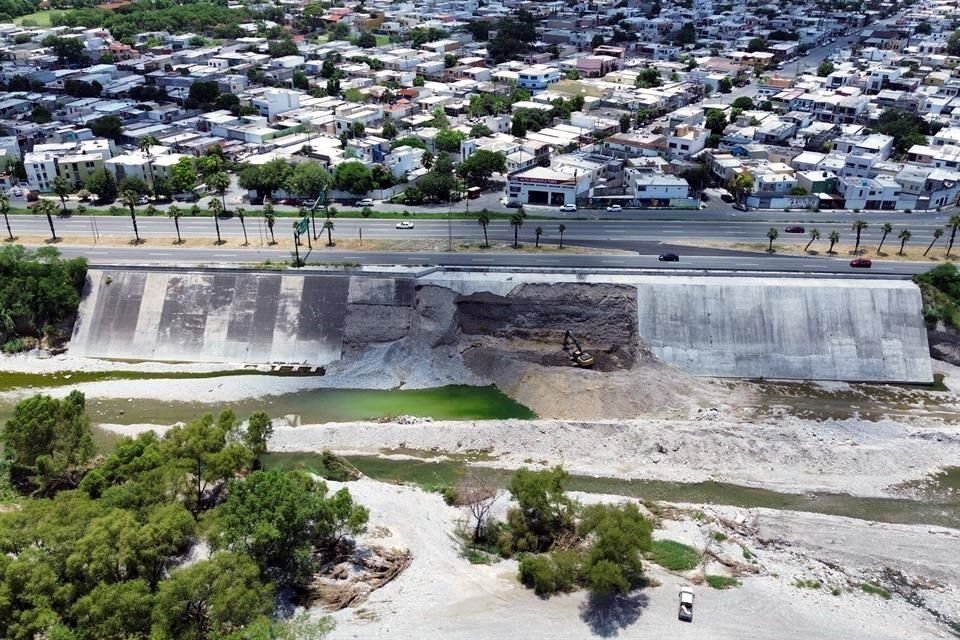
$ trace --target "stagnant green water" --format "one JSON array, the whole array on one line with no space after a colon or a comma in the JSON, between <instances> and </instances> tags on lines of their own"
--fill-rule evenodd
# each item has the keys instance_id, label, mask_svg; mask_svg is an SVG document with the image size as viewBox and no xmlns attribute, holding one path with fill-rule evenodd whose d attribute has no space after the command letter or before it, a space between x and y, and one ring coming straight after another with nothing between
<instances>
[{"instance_id":1,"label":"stagnant green water","mask_svg":"<svg viewBox=\"0 0 960 640\"><path fill-rule=\"evenodd\" d=\"M459 385L420 390L387 390L319 389L246 400L220 403L200 402L175 402L145 399L125 400L88 398L87 410L93 422L125 424L148 423L169 424L230 407L241 418L261 409L273 416L298 415L302 423L315 423L369 420L406 415L445 420L528 419L536 417L529 408L511 399L494 386L481 387ZM0 420L5 419L12 410L12 405L0 406ZM186 386L185 396L190 394Z\"/></svg>"},{"instance_id":2,"label":"stagnant green water","mask_svg":"<svg viewBox=\"0 0 960 640\"><path fill-rule=\"evenodd\" d=\"M650 480L632 480L572 475L567 486L569 490L586 492L628 496L646 500L802 511L900 524L924 524L960 528L960 496L953 492L941 493L939 499L866 498L834 493L792 494L717 482L685 483ZM348 460L362 472L375 480L413 484L432 490L455 483L465 467L461 461L429 459L389 459L377 456L347 456ZM317 453L271 453L264 459L265 466L279 468L299 468L323 474L323 466ZM932 478L938 485L955 483L960 470L954 468ZM509 482L512 471L491 469L490 473L505 487Z\"/></svg>"}]
</instances>

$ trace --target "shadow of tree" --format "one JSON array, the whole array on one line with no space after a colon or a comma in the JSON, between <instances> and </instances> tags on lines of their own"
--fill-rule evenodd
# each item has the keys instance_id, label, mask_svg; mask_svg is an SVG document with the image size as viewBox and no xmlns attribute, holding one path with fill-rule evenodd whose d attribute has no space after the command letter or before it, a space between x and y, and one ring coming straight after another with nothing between
<instances>
[{"instance_id":1,"label":"shadow of tree","mask_svg":"<svg viewBox=\"0 0 960 640\"><path fill-rule=\"evenodd\" d=\"M640 591L625 595L616 595L600 598L591 596L581 605L580 616L587 623L593 633L602 637L614 637L622 630L633 624L639 619L642 612L649 604L649 598L644 592Z\"/></svg>"}]
</instances>

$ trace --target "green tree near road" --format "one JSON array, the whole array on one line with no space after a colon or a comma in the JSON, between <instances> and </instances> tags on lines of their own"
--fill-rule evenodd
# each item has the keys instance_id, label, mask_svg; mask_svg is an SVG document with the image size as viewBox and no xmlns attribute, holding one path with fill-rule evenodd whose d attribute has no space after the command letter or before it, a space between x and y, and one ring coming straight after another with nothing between
<instances>
[{"instance_id":1,"label":"green tree near road","mask_svg":"<svg viewBox=\"0 0 960 640\"><path fill-rule=\"evenodd\" d=\"M159 145L159 141L154 135L149 134L140 139L138 146L139 150L143 153L147 155L151 155L151 147Z\"/></svg>"},{"instance_id":2,"label":"green tree near road","mask_svg":"<svg viewBox=\"0 0 960 640\"><path fill-rule=\"evenodd\" d=\"M524 222L524 216L519 213L511 215L510 224L513 228L515 237L514 240L514 248L517 249L519 248L518 237L519 230L522 226Z\"/></svg>"},{"instance_id":3,"label":"green tree near road","mask_svg":"<svg viewBox=\"0 0 960 640\"><path fill-rule=\"evenodd\" d=\"M332 232L334 228L334 221L328 218L325 221L321 229L326 232L328 236L328 241L327 246L330 247L334 246L332 238Z\"/></svg>"},{"instance_id":4,"label":"green tree near road","mask_svg":"<svg viewBox=\"0 0 960 640\"><path fill-rule=\"evenodd\" d=\"M807 245L805 246L804 250L805 254L809 249L813 242L820 239L821 235L818 229L814 228L809 232L810 238Z\"/></svg>"},{"instance_id":5,"label":"green tree near road","mask_svg":"<svg viewBox=\"0 0 960 640\"><path fill-rule=\"evenodd\" d=\"M778 230L774 227L770 227L766 235L769 241L768 250L769 254L773 252L773 242L777 239L779 234Z\"/></svg>"},{"instance_id":6,"label":"green tree near road","mask_svg":"<svg viewBox=\"0 0 960 640\"><path fill-rule=\"evenodd\" d=\"M901 242L900 243L900 247L898 255L902 256L905 245L912 237L912 233L907 229L904 229L899 232L898 238Z\"/></svg>"},{"instance_id":7,"label":"green tree near road","mask_svg":"<svg viewBox=\"0 0 960 640\"><path fill-rule=\"evenodd\" d=\"M834 230L829 234L828 239L830 243L827 254L833 254L833 249L835 245L840 239L840 233L836 230Z\"/></svg>"},{"instance_id":8,"label":"green tree near road","mask_svg":"<svg viewBox=\"0 0 960 640\"><path fill-rule=\"evenodd\" d=\"M249 246L248 238L245 226L245 209L241 207L236 207L234 214L239 221L241 225L244 238L243 246Z\"/></svg>"},{"instance_id":9,"label":"green tree near road","mask_svg":"<svg viewBox=\"0 0 960 640\"><path fill-rule=\"evenodd\" d=\"M5 193L0 192L0 212L3 216L8 233L8 239L11 241L15 240L13 235L9 219L9 199Z\"/></svg>"},{"instance_id":10,"label":"green tree near road","mask_svg":"<svg viewBox=\"0 0 960 640\"><path fill-rule=\"evenodd\" d=\"M564 232L566 231L566 227L565 225L561 223L558 228L559 234L559 248L562 249L563 247L563 240Z\"/></svg>"},{"instance_id":11,"label":"green tree near road","mask_svg":"<svg viewBox=\"0 0 960 640\"><path fill-rule=\"evenodd\" d=\"M882 237L877 249L877 253L880 254L883 245L885 241L888 234L892 232L893 228L892 224L888 223L884 223L881 228L883 233L882 232Z\"/></svg>"},{"instance_id":12,"label":"green tree near road","mask_svg":"<svg viewBox=\"0 0 960 640\"><path fill-rule=\"evenodd\" d=\"M484 248L489 248L488 236L487 232L487 228L491 220L489 213L485 208L478 214L478 222L482 229L484 237Z\"/></svg>"},{"instance_id":13,"label":"green tree near road","mask_svg":"<svg viewBox=\"0 0 960 640\"><path fill-rule=\"evenodd\" d=\"M816 72L818 77L826 77L835 71L835 67L832 63L828 61L823 61L818 67Z\"/></svg>"},{"instance_id":14,"label":"green tree near road","mask_svg":"<svg viewBox=\"0 0 960 640\"><path fill-rule=\"evenodd\" d=\"M943 228L938 228L933 231L933 239L925 251L923 255L926 256L932 248L937 241L943 236L944 232Z\"/></svg>"},{"instance_id":15,"label":"green tree near road","mask_svg":"<svg viewBox=\"0 0 960 640\"><path fill-rule=\"evenodd\" d=\"M57 238L53 222L53 217L57 212L57 206L51 201L46 199L42 199L34 206L34 212L40 215L44 215L46 216L51 233L51 239L56 242Z\"/></svg>"},{"instance_id":16,"label":"green tree near road","mask_svg":"<svg viewBox=\"0 0 960 640\"><path fill-rule=\"evenodd\" d=\"M111 172L101 168L95 171L87 180L84 187L89 191L97 195L97 199L101 202L108 202L113 201L116 197L118 192L118 188L116 180Z\"/></svg>"},{"instance_id":17,"label":"green tree near road","mask_svg":"<svg viewBox=\"0 0 960 640\"><path fill-rule=\"evenodd\" d=\"M65 198L72 192L71 187L64 177L58 175L53 179L52 186L53 190L60 199L61 201L63 212L66 213L68 209Z\"/></svg>"},{"instance_id":18,"label":"green tree near road","mask_svg":"<svg viewBox=\"0 0 960 640\"><path fill-rule=\"evenodd\" d=\"M960 215L955 215L950 218L948 224L950 231L950 236L946 256L949 257L953 247L958 228L960 228Z\"/></svg>"},{"instance_id":19,"label":"green tree near road","mask_svg":"<svg viewBox=\"0 0 960 640\"><path fill-rule=\"evenodd\" d=\"M188 193L192 192L197 183L197 174L192 160L187 157L183 157L175 164L171 170L170 189L175 193Z\"/></svg>"},{"instance_id":20,"label":"green tree near road","mask_svg":"<svg viewBox=\"0 0 960 640\"><path fill-rule=\"evenodd\" d=\"M139 197L137 193L131 190L126 190L121 193L120 197L121 203L129 209L135 235L135 244L140 244L141 240L139 236L136 215L136 208L138 197Z\"/></svg>"},{"instance_id":21,"label":"green tree near road","mask_svg":"<svg viewBox=\"0 0 960 640\"><path fill-rule=\"evenodd\" d=\"M207 179L207 185L220 196L224 213L228 210L225 201L225 194L230 185L230 178L227 173L222 171L211 175Z\"/></svg>"},{"instance_id":22,"label":"green tree near road","mask_svg":"<svg viewBox=\"0 0 960 640\"><path fill-rule=\"evenodd\" d=\"M856 233L854 255L859 254L859 247L861 239L861 235L862 231L868 228L868 223L863 220L859 219L854 221L852 225L852 230Z\"/></svg>"},{"instance_id":23,"label":"green tree near road","mask_svg":"<svg viewBox=\"0 0 960 640\"><path fill-rule=\"evenodd\" d=\"M168 217L172 219L175 225L176 232L177 236L177 244L182 244L182 240L179 225L179 221L182 216L182 210L176 205L171 205L168 209Z\"/></svg>"},{"instance_id":24,"label":"green tree near road","mask_svg":"<svg viewBox=\"0 0 960 640\"><path fill-rule=\"evenodd\" d=\"M271 244L274 245L276 244L274 233L274 229L276 218L274 212L272 203L268 200L264 202L263 213L267 226L271 236Z\"/></svg>"},{"instance_id":25,"label":"green tree near road","mask_svg":"<svg viewBox=\"0 0 960 640\"><path fill-rule=\"evenodd\" d=\"M506 169L505 158L504 154L481 149L473 153L457 167L457 173L472 187L486 188L490 178L495 173L504 173Z\"/></svg>"},{"instance_id":26,"label":"green tree near road","mask_svg":"<svg viewBox=\"0 0 960 640\"><path fill-rule=\"evenodd\" d=\"M222 245L223 243L220 230L219 221L220 216L224 211L223 206L220 201L214 199L210 201L209 207L213 218L215 222L215 226L217 238L216 245Z\"/></svg>"},{"instance_id":27,"label":"green tree near road","mask_svg":"<svg viewBox=\"0 0 960 640\"><path fill-rule=\"evenodd\" d=\"M744 197L754 188L754 179L752 175L748 173L740 173L732 178L728 183L728 188L733 194L738 202L742 202Z\"/></svg>"}]
</instances>

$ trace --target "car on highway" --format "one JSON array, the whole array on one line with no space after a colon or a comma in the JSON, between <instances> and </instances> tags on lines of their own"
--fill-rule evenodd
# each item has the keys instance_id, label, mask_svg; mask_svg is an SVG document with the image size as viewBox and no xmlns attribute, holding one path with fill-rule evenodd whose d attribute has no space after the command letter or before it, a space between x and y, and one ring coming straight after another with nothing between
<instances>
[{"instance_id":1,"label":"car on highway","mask_svg":"<svg viewBox=\"0 0 960 640\"><path fill-rule=\"evenodd\" d=\"M560 211L565 212L576 212L577 208L575 204L570 203L566 203L560 207Z\"/></svg>"},{"instance_id":2,"label":"car on highway","mask_svg":"<svg viewBox=\"0 0 960 640\"><path fill-rule=\"evenodd\" d=\"M612 213L619 213L623 211L623 209L621 205L611 205L606 207L606 211Z\"/></svg>"},{"instance_id":3,"label":"car on highway","mask_svg":"<svg viewBox=\"0 0 960 640\"><path fill-rule=\"evenodd\" d=\"M373 206L374 204L374 200L370 198L365 198L357 201L356 206L364 207Z\"/></svg>"},{"instance_id":4,"label":"car on highway","mask_svg":"<svg viewBox=\"0 0 960 640\"><path fill-rule=\"evenodd\" d=\"M661 254L658 258L659 261L664 262L679 262L679 255L675 253L664 253L666 254Z\"/></svg>"},{"instance_id":5,"label":"car on highway","mask_svg":"<svg viewBox=\"0 0 960 640\"><path fill-rule=\"evenodd\" d=\"M868 258L864 258L856 258L850 261L850 266L854 268L871 268L873 262Z\"/></svg>"},{"instance_id":6,"label":"car on highway","mask_svg":"<svg viewBox=\"0 0 960 640\"><path fill-rule=\"evenodd\" d=\"M792 225L785 227L785 233L796 233L800 234L805 233L805 229L803 226L795 225Z\"/></svg>"},{"instance_id":7,"label":"car on highway","mask_svg":"<svg viewBox=\"0 0 960 640\"><path fill-rule=\"evenodd\" d=\"M407 221L401 221L396 224L396 229L414 229L414 223Z\"/></svg>"}]
</instances>

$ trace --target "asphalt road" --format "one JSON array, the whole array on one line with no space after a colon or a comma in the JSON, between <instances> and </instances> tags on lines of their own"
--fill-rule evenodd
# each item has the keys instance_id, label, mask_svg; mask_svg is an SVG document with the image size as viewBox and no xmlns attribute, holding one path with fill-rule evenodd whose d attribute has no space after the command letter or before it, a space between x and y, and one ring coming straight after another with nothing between
<instances>
[{"instance_id":1,"label":"asphalt road","mask_svg":"<svg viewBox=\"0 0 960 640\"><path fill-rule=\"evenodd\" d=\"M533 242L536 227L543 229L542 242L555 245L559 240L559 224L565 224L564 241L570 244L655 253L658 247L680 241L704 240L737 243L767 243L767 231L772 227L779 231L778 243L807 243L811 229L817 228L822 235L813 248L827 246L830 232L839 231L842 243L853 242L852 217L800 212L779 222L743 220L648 220L568 219L564 221L528 219L518 232L522 242ZM396 229L397 220L357 219L334 219L334 237L359 239L362 229L363 239L445 239L483 241L483 232L479 224L470 220L412 220L414 229ZM95 236L133 237L132 222L128 216L104 217L78 216L53 220L58 236L84 238L94 244ZM896 237L902 229L909 229L913 235L909 246L925 245L932 240L934 229L946 227L947 215L918 217L914 215L891 212L883 221L894 225L886 240L887 247L900 244ZM138 216L138 226L141 237L176 239L174 224L168 218ZM185 217L180 220L181 235L185 238L216 238L215 224L211 217ZM25 215L12 217L14 235L49 236L49 227L45 217ZM262 218L247 216L245 222L250 245L266 245L268 233ZM515 233L507 220L495 220L488 225L487 233L491 241L512 241ZM883 235L881 222L871 220L867 229L860 234L864 247L875 247ZM233 239L243 237L243 230L238 219L220 220L220 233L223 238ZM283 217L277 221L274 231L277 236L291 233L292 219ZM805 229L805 233L785 233L785 227L799 224ZM943 247L950 236L948 229L939 245ZM317 217L318 234L323 218Z\"/></svg>"},{"instance_id":2,"label":"asphalt road","mask_svg":"<svg viewBox=\"0 0 960 640\"><path fill-rule=\"evenodd\" d=\"M719 256L684 256L676 263L659 262L657 255L609 256L575 254L491 253L365 252L332 250L319 247L310 252L305 250L300 254L311 264L344 264L424 266L514 267L556 269L583 268L608 270L635 269L655 269L670 272L705 273L710 272L741 273L755 275L808 274L848 278L873 277L906 277L927 266L910 263L876 263L872 269L851 269L846 259L813 259L760 254ZM119 248L86 248L63 246L62 253L68 257L83 255L95 265L144 264L228 264L290 261L291 257L288 251L261 248L235 249L155 249L143 247Z\"/></svg>"}]
</instances>

